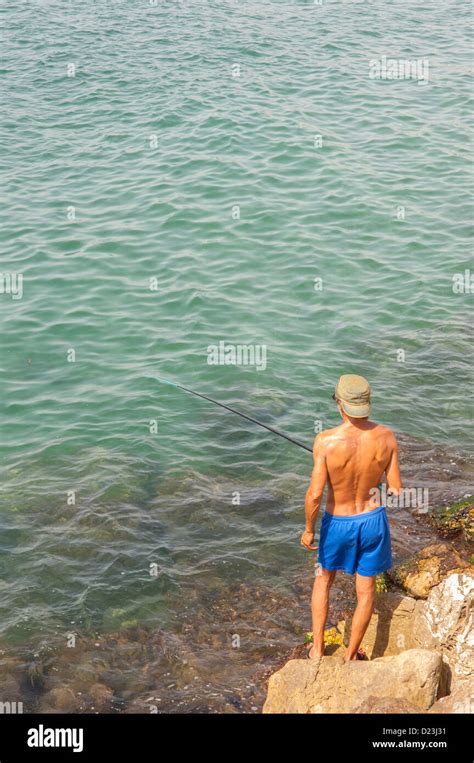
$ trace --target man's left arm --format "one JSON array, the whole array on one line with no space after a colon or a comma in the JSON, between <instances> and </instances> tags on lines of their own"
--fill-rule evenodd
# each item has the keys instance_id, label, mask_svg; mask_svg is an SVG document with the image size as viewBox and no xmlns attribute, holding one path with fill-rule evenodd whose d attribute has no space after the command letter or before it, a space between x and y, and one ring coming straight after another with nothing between
<instances>
[{"instance_id":1,"label":"man's left arm","mask_svg":"<svg viewBox=\"0 0 474 763\"><path fill-rule=\"evenodd\" d=\"M313 457L314 461L310 484L306 494L305 503L305 511L306 525L305 530L301 538L301 544L309 550L317 550L316 546L312 545L314 541L314 529L315 523L320 507L328 474L327 471L326 456L322 438L322 432L315 439L313 450Z\"/></svg>"}]
</instances>

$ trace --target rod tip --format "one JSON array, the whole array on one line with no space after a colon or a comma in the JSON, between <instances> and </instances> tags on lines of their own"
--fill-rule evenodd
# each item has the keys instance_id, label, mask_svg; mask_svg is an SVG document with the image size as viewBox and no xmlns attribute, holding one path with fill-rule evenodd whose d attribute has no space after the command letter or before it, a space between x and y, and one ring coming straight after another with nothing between
<instances>
[{"instance_id":1,"label":"rod tip","mask_svg":"<svg viewBox=\"0 0 474 763\"><path fill-rule=\"evenodd\" d=\"M173 382L171 381L157 376L156 378L159 382L173 386L178 386Z\"/></svg>"}]
</instances>

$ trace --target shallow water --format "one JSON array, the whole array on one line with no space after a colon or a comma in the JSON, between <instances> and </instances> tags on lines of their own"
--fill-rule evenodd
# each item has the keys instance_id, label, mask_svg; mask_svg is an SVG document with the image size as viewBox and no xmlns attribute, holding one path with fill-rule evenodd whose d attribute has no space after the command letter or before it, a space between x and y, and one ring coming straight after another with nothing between
<instances>
[{"instance_id":1,"label":"shallow water","mask_svg":"<svg viewBox=\"0 0 474 763\"><path fill-rule=\"evenodd\" d=\"M452 277L470 266L469 182L472 178L467 122L470 94L467 2L390 3L132 3L86 1L82 3L36 2L3 5L3 90L11 105L3 119L1 219L2 271L24 275L22 298L0 293L0 478L0 645L14 660L27 710L41 705L55 681L81 691L80 710L98 705L88 694L93 678L113 692L100 708L132 711L151 696L162 709L248 711L262 705L258 671L278 661L307 631L312 562L298 545L309 466L308 454L224 412L155 380L167 376L248 412L310 444L317 423L325 428L338 423L331 396L337 375L350 370L368 376L374 389L374 416L401 433L403 474L408 485L430 488L430 506L472 492L472 464L468 456L472 406L472 292L454 293ZM429 82L370 80L368 60L382 56L430 59ZM220 341L267 347L266 368L208 364L207 347ZM406 510L391 517L397 559L434 537ZM331 616L350 604L350 582L344 581ZM90 672L96 649L108 652L100 672ZM65 647L70 632L77 633L83 647ZM232 648L232 634L240 635L240 647Z\"/></svg>"}]
</instances>

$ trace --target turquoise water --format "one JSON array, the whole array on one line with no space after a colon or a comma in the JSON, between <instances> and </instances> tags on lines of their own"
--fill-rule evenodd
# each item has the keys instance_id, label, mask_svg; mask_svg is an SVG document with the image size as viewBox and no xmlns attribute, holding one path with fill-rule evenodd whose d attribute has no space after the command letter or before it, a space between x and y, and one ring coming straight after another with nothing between
<instances>
[{"instance_id":1,"label":"turquoise water","mask_svg":"<svg viewBox=\"0 0 474 763\"><path fill-rule=\"evenodd\" d=\"M373 383L374 417L454 458L468 450L472 415L472 292L454 293L452 277L472 267L469 2L424 3L196 2L85 2L31 2L2 4L2 84L3 91L1 224L2 272L23 275L23 295L0 294L1 345L0 636L17 647L63 638L72 628L103 634L136 622L172 635L207 608L210 598L236 582L285 589L285 570L303 571L298 541L309 462L304 452L205 403L157 382L156 375L170 378L248 412L310 444L317 426L328 428L339 421L331 396L339 373L362 373ZM429 60L429 81L376 80L369 77L369 60L383 57ZM220 342L266 346L266 367L208 364L207 347ZM213 659L223 665L229 647L224 638Z\"/></svg>"}]
</instances>

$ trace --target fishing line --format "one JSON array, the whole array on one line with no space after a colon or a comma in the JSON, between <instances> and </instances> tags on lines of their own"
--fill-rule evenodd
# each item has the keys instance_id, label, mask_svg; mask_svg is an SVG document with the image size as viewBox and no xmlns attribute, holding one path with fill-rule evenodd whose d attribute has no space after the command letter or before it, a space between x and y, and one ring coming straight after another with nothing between
<instances>
[{"instance_id":1,"label":"fishing line","mask_svg":"<svg viewBox=\"0 0 474 763\"><path fill-rule=\"evenodd\" d=\"M159 377L155 377L159 382L173 386L195 396L206 400L251 422L269 431L274 434L283 438L309 452L312 453L312 448L291 437L275 428L261 422L256 419L214 399L206 395L197 392L177 383Z\"/></svg>"}]
</instances>

